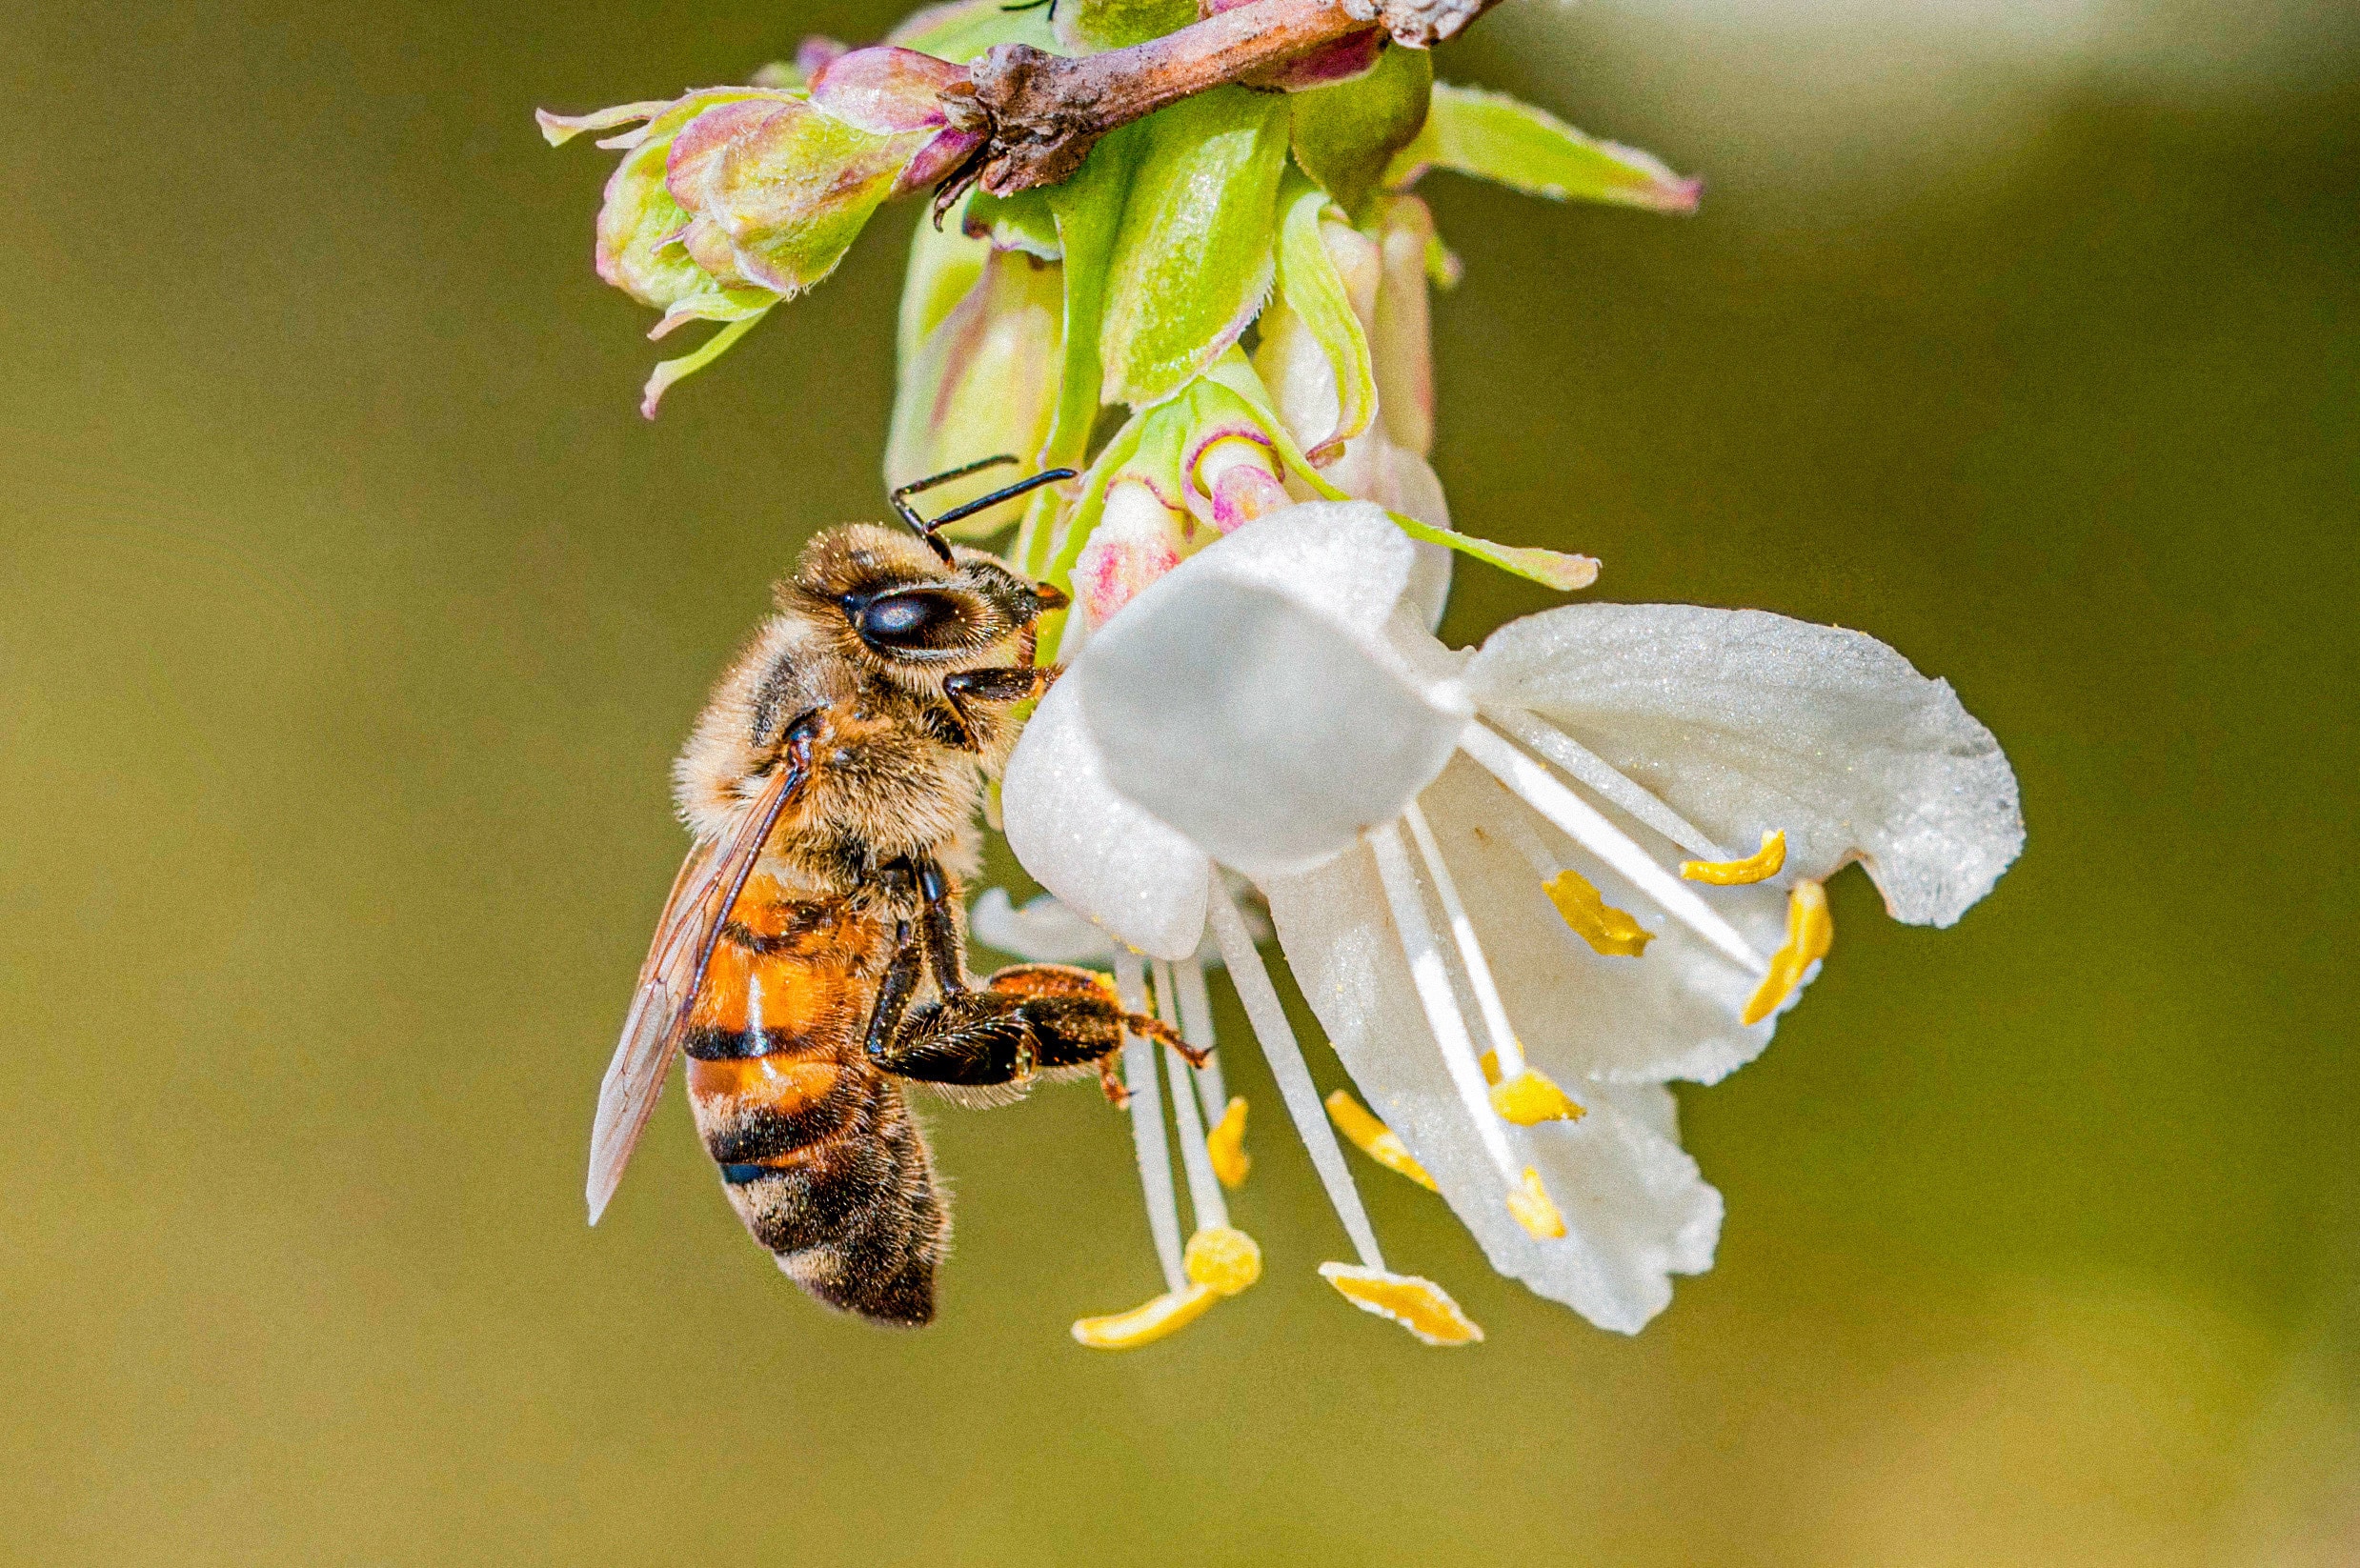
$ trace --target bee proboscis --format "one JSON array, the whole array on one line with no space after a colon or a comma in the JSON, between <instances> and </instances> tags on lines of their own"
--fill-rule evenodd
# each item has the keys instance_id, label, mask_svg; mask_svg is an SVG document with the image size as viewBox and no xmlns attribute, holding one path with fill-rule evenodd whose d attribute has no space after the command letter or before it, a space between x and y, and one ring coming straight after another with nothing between
<instances>
[{"instance_id":1,"label":"bee proboscis","mask_svg":"<svg viewBox=\"0 0 2360 1568\"><path fill-rule=\"evenodd\" d=\"M740 1219L792 1278L823 1302L877 1322L913 1326L929 1322L950 1220L922 1133L903 1098L902 1081L929 1084L968 1104L1018 1097L1038 1078L1097 1072L1119 1103L1112 1065L1126 1028L1200 1056L1159 1020L1127 1013L1103 975L1061 965L1019 964L974 983L964 971L961 883L978 863L976 811L982 782L1002 767L1015 737L1012 707L1045 691L1056 671L1035 666L1036 619L1066 600L1056 588L1024 580L981 552L951 550L935 529L1071 472L1048 471L926 523L908 503L909 494L1009 458L992 458L892 493L910 533L855 524L815 535L776 593L777 608L718 683L675 770L679 805L696 837L660 917L596 1108L586 1196L596 1223L681 1052L696 1125Z\"/></svg>"}]
</instances>

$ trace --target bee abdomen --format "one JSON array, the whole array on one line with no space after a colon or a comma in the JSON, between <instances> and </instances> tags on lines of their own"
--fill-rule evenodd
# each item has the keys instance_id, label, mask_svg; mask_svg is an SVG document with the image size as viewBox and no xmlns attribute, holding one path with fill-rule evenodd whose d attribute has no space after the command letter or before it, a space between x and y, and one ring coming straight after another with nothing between
<instances>
[{"instance_id":1,"label":"bee abdomen","mask_svg":"<svg viewBox=\"0 0 2360 1568\"><path fill-rule=\"evenodd\" d=\"M714 1148L730 1198L754 1238L776 1255L781 1270L826 1303L877 1321L910 1327L932 1319L934 1272L948 1240L948 1217L933 1182L929 1152L896 1086L879 1075L857 1073L857 1107L840 1127L815 1141L761 1158L721 1159L721 1149ZM733 1145L729 1153L743 1155L754 1145Z\"/></svg>"}]
</instances>

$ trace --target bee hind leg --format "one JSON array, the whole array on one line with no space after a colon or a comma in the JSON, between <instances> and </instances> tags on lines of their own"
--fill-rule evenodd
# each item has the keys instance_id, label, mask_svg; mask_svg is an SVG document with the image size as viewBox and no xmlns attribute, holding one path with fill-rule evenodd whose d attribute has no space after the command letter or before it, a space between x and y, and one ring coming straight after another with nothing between
<instances>
[{"instance_id":1,"label":"bee hind leg","mask_svg":"<svg viewBox=\"0 0 2360 1568\"><path fill-rule=\"evenodd\" d=\"M1173 1046L1195 1064L1205 1058L1160 1020L1126 1012L1103 977L1088 971L1055 965L1022 965L998 972L977 988L908 1008L906 988L898 995L905 1009L890 1021L884 1015L894 975L890 970L868 1037L868 1058L879 1071L910 1080L959 1087L981 1087L1023 1083L1041 1073L1067 1067L1096 1066L1110 1098L1121 1105L1129 1097L1113 1073L1125 1030ZM908 961L897 956L896 971Z\"/></svg>"}]
</instances>

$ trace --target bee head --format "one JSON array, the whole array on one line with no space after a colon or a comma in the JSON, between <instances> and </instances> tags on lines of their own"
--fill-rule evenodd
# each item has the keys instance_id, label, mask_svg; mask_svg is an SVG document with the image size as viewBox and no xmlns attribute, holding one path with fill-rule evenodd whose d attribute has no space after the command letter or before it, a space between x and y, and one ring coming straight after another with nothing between
<instances>
[{"instance_id":1,"label":"bee head","mask_svg":"<svg viewBox=\"0 0 2360 1568\"><path fill-rule=\"evenodd\" d=\"M1041 613L1063 602L1056 591L1029 582L980 552L960 550L946 563L917 538L883 528L856 525L817 535L807 548L796 575L779 588L780 608L828 626L841 654L891 675L936 674L1011 660L1011 642L1029 630Z\"/></svg>"}]
</instances>

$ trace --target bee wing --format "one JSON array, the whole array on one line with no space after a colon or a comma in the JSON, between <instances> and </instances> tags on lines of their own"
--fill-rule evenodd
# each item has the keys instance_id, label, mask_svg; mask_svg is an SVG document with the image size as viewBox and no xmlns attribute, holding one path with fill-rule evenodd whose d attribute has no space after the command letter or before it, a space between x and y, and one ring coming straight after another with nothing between
<instances>
[{"instance_id":1,"label":"bee wing","mask_svg":"<svg viewBox=\"0 0 2360 1568\"><path fill-rule=\"evenodd\" d=\"M778 767L733 828L720 839L693 848L677 875L642 968L617 1049L603 1079L593 1130L586 1195L593 1225L600 1217L655 1108L682 1038L719 933L785 804L803 775L801 768L789 764Z\"/></svg>"}]
</instances>

